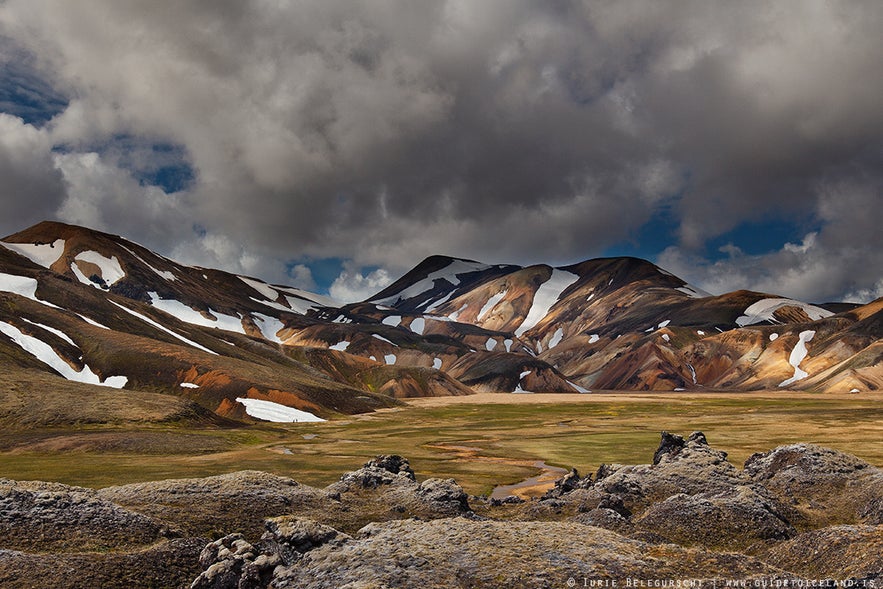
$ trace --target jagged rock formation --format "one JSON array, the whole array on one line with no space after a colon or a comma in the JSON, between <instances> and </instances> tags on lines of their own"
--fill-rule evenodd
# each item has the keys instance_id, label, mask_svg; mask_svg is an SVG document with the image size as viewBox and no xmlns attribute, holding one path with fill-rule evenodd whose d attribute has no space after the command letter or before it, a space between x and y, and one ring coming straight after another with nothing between
<instances>
[{"instance_id":1,"label":"jagged rock formation","mask_svg":"<svg viewBox=\"0 0 883 589\"><path fill-rule=\"evenodd\" d=\"M453 480L419 480L404 457L380 456L321 490L285 478L252 471L199 479L146 483L93 491L56 484L2 481L0 501L0 585L36 587L192 587L203 589L286 587L330 588L399 586L556 587L568 579L683 578L743 580L813 578L883 580L883 526L880 522L881 470L846 454L806 444L787 445L752 457L740 471L698 431L686 439L666 432L651 465L605 465L586 477L572 470L544 497L525 502L491 501L482 497L468 497Z\"/></svg>"},{"instance_id":2,"label":"jagged rock formation","mask_svg":"<svg viewBox=\"0 0 883 589\"><path fill-rule=\"evenodd\" d=\"M842 453L805 445L778 448L766 455L752 457L743 471L726 461L726 453L711 448L702 432L695 432L687 439L665 432L652 464L634 466L604 465L595 476L581 477L573 470L539 501L507 503L471 500L478 514L466 511L462 517L373 523L348 535L306 519L283 518L266 522L267 530L254 546L233 535L208 546L203 556L215 554L220 546L240 546L201 562L206 569L193 587L304 587L462 585L481 587L502 586L552 587L569 577L603 579L679 577L755 579L788 579L810 574L871 579L883 578L883 558L878 551L883 529L876 521L880 470ZM804 480L817 496L828 496L843 487L842 477L851 478L856 496L856 511L833 510L850 524L800 532L822 520L810 520L793 504L794 490L775 484L763 485L783 470L791 471L788 480ZM406 462L396 457L380 457L330 487L373 489L401 485L415 489L416 483ZM282 525L301 530L296 541L285 541L277 531ZM215 584L229 569L243 572L227 584ZM508 521L496 521L501 508Z\"/></svg>"}]
</instances>

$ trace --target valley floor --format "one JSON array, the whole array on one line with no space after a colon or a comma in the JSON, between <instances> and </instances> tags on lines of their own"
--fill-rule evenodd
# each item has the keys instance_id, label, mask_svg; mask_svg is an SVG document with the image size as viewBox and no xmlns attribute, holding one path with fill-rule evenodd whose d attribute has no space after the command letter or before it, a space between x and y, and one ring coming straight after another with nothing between
<instances>
[{"instance_id":1,"label":"valley floor","mask_svg":"<svg viewBox=\"0 0 883 589\"><path fill-rule=\"evenodd\" d=\"M836 395L773 391L745 393L643 393L622 391L575 395L529 394L486 394L409 400L405 406L314 424L267 424L234 428L177 423L63 424L20 430L5 428L0 435L0 476L20 480L47 480L95 488L152 480L215 475L249 468L291 477L310 485L325 486L377 454L392 453L406 454L417 472L426 477L456 478L467 492L484 496L500 485L512 484L542 473L533 464L540 460L553 467L593 472L603 463L643 463L656 447L660 431L703 431L714 444L728 449L730 462L739 465L755 452L798 441L820 444L856 455L874 465L883 466L883 445L872 441L883 438L883 393Z\"/></svg>"}]
</instances>

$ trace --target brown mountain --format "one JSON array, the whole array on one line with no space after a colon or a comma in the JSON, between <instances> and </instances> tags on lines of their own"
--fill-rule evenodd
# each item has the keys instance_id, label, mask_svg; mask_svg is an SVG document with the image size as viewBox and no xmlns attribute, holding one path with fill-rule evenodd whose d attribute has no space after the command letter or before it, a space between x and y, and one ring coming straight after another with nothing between
<instances>
[{"instance_id":1,"label":"brown mountain","mask_svg":"<svg viewBox=\"0 0 883 589\"><path fill-rule=\"evenodd\" d=\"M883 386L883 299L863 306L832 304L817 306L772 295L744 290L713 297L646 261L633 258L594 259L567 267L495 265L439 256L429 258L368 301L342 306L323 296L218 270L184 266L118 236L46 221L2 240L0 251L0 367L11 374L35 374L81 382L83 388L100 386L174 395L228 418L302 419L368 411L410 396L469 394L474 391L515 392L584 392L589 389L698 390L789 388L823 391L869 391Z\"/></svg>"}]
</instances>

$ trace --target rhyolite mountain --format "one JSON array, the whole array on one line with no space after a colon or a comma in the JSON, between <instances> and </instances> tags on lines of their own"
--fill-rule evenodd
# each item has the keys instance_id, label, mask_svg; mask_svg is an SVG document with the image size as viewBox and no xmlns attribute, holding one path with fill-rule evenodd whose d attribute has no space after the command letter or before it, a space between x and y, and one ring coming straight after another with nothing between
<instances>
[{"instance_id":1,"label":"rhyolite mountain","mask_svg":"<svg viewBox=\"0 0 883 589\"><path fill-rule=\"evenodd\" d=\"M433 255L367 301L344 305L316 294L218 270L183 265L118 236L55 222L43 222L0 241L0 363L8 378L36 371L92 385L178 396L225 419L301 420L362 412L396 404L395 398L487 392L584 392L607 389L708 391L713 390L795 389L828 392L859 392L883 387L883 298L863 306L838 303L814 305L770 294L742 290L714 297L644 260L632 258L594 259L566 267L495 265Z\"/></svg>"}]
</instances>

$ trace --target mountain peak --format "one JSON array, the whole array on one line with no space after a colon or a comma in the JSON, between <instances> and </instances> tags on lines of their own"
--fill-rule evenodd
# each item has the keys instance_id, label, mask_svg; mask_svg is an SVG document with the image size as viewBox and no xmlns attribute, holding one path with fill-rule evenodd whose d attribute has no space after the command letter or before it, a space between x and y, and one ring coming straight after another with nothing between
<instances>
[{"instance_id":1,"label":"mountain peak","mask_svg":"<svg viewBox=\"0 0 883 589\"><path fill-rule=\"evenodd\" d=\"M114 240L122 240L122 237L105 233L78 225L74 225L52 220L44 220L28 228L3 238L2 241L13 243L51 243L57 239L71 239L77 237L101 237Z\"/></svg>"}]
</instances>

